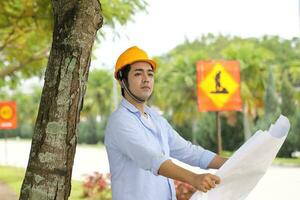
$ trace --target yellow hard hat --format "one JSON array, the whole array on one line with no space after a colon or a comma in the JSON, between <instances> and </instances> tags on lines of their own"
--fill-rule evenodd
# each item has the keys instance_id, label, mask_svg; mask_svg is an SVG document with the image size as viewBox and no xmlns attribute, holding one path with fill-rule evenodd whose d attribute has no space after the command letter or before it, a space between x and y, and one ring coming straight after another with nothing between
<instances>
[{"instance_id":1,"label":"yellow hard hat","mask_svg":"<svg viewBox=\"0 0 300 200\"><path fill-rule=\"evenodd\" d=\"M117 80L117 73L124 67L135 62L142 61L147 62L152 66L154 71L155 71L157 66L155 61L149 58L146 52L138 47L137 46L133 46L124 51L118 58L115 66L115 70L114 75Z\"/></svg>"}]
</instances>

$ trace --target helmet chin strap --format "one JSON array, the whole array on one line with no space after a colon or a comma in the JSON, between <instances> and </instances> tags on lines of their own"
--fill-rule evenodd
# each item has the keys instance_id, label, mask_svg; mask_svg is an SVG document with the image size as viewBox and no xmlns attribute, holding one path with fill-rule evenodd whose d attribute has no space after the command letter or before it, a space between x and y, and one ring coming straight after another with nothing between
<instances>
[{"instance_id":1,"label":"helmet chin strap","mask_svg":"<svg viewBox=\"0 0 300 200\"><path fill-rule=\"evenodd\" d=\"M121 82L122 88L124 88L126 92L127 92L129 96L139 103L144 103L146 100L140 98L133 94L126 85L124 81L124 79L122 79Z\"/></svg>"}]
</instances>

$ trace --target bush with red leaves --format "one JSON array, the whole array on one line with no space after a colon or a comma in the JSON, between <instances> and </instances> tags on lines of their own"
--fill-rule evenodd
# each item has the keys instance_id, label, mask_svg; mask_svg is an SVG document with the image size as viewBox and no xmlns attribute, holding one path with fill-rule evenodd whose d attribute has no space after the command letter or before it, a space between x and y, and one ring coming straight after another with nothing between
<instances>
[{"instance_id":1,"label":"bush with red leaves","mask_svg":"<svg viewBox=\"0 0 300 200\"><path fill-rule=\"evenodd\" d=\"M189 200L191 196L192 196L195 191L196 193L196 189L194 188L190 185L186 183L179 181L174 180L175 187L176 191L176 194L177 200Z\"/></svg>"},{"instance_id":2,"label":"bush with red leaves","mask_svg":"<svg viewBox=\"0 0 300 200\"><path fill-rule=\"evenodd\" d=\"M96 172L95 172L91 175L86 175L85 178L83 185L83 196L89 199L94 200L112 200L111 189L110 174L103 174Z\"/></svg>"},{"instance_id":3,"label":"bush with red leaves","mask_svg":"<svg viewBox=\"0 0 300 200\"><path fill-rule=\"evenodd\" d=\"M84 188L84 192L83 196L86 198L93 200L111 200L112 198L111 189L110 174L103 174L96 172L95 172L91 175L86 175L85 178L83 186ZM177 200L189 200L190 198L196 190L190 185L186 183L179 181L174 180L175 187Z\"/></svg>"}]
</instances>

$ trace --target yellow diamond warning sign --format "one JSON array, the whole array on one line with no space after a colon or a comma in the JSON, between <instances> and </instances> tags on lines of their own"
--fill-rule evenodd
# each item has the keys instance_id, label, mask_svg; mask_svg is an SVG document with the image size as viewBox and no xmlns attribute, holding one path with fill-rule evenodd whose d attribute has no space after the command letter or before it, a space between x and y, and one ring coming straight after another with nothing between
<instances>
[{"instance_id":1,"label":"yellow diamond warning sign","mask_svg":"<svg viewBox=\"0 0 300 200\"><path fill-rule=\"evenodd\" d=\"M197 83L198 101L198 105L199 111L210 111L233 110L241 110L240 87L240 82L239 63L236 61L199 61L197 64Z\"/></svg>"}]
</instances>

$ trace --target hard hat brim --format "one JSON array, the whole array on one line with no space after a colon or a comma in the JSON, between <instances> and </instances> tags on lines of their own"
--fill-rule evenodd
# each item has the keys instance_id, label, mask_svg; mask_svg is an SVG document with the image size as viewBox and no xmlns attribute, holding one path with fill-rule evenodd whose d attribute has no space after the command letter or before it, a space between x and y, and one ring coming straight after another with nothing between
<instances>
[{"instance_id":1,"label":"hard hat brim","mask_svg":"<svg viewBox=\"0 0 300 200\"><path fill-rule=\"evenodd\" d=\"M157 65L155 61L151 59L137 59L139 60L135 60L135 61L122 66L121 68L120 66L120 69L114 73L114 76L117 80L117 73L125 67L125 66L130 65L137 62L146 62L150 64L152 67L154 72L155 70L156 72Z\"/></svg>"}]
</instances>

